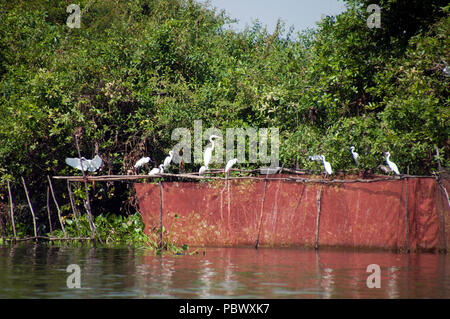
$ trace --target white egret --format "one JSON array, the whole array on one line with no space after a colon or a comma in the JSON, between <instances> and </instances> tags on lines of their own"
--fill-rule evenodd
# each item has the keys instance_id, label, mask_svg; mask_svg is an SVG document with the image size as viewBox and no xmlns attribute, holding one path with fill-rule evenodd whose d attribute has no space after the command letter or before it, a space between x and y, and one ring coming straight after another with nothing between
<instances>
[{"instance_id":1,"label":"white egret","mask_svg":"<svg viewBox=\"0 0 450 319\"><path fill-rule=\"evenodd\" d=\"M167 169L167 168L170 164L172 160L173 156L173 151L171 151L173 150L169 151L169 156L166 157L164 161L164 165L163 163L165 169Z\"/></svg>"},{"instance_id":2,"label":"white egret","mask_svg":"<svg viewBox=\"0 0 450 319\"><path fill-rule=\"evenodd\" d=\"M161 164L160 163L159 168L154 167L151 171L147 174L152 176L164 173L164 166L165 165Z\"/></svg>"},{"instance_id":3,"label":"white egret","mask_svg":"<svg viewBox=\"0 0 450 319\"><path fill-rule=\"evenodd\" d=\"M79 170L81 170L93 172L100 168L100 167L102 163L102 159L97 155L91 160L87 159L83 157L79 158L66 158L65 160L66 164L75 168Z\"/></svg>"},{"instance_id":4,"label":"white egret","mask_svg":"<svg viewBox=\"0 0 450 319\"><path fill-rule=\"evenodd\" d=\"M386 157L386 162L391 170L394 172L396 173L394 174L400 175L397 165L393 162L389 160L390 156L390 152L387 152L385 153Z\"/></svg>"},{"instance_id":5,"label":"white egret","mask_svg":"<svg viewBox=\"0 0 450 319\"><path fill-rule=\"evenodd\" d=\"M355 147L353 146L351 146L350 149L351 152L354 160L357 165L359 165L359 161L358 160L359 155L356 151L355 153Z\"/></svg>"},{"instance_id":6,"label":"white egret","mask_svg":"<svg viewBox=\"0 0 450 319\"><path fill-rule=\"evenodd\" d=\"M199 175L203 175L208 168L205 166L201 166L199 170L199 174L198 172Z\"/></svg>"},{"instance_id":7,"label":"white egret","mask_svg":"<svg viewBox=\"0 0 450 319\"><path fill-rule=\"evenodd\" d=\"M447 66L442 70L444 74L448 77L450 76L450 67L448 66Z\"/></svg>"},{"instance_id":8,"label":"white egret","mask_svg":"<svg viewBox=\"0 0 450 319\"><path fill-rule=\"evenodd\" d=\"M150 162L151 160L151 158L149 157L143 157L137 161L134 166L136 169Z\"/></svg>"},{"instance_id":9,"label":"white egret","mask_svg":"<svg viewBox=\"0 0 450 319\"><path fill-rule=\"evenodd\" d=\"M330 175L333 173L331 166L331 164L329 162L325 161L325 157L326 156L322 155L321 156L323 162L324 168L327 174Z\"/></svg>"},{"instance_id":10,"label":"white egret","mask_svg":"<svg viewBox=\"0 0 450 319\"><path fill-rule=\"evenodd\" d=\"M209 140L211 143L211 145L206 148L204 154L204 166L209 167L210 159L211 161L212 154L214 147L214 138L218 138L219 137L215 135L211 135L209 139Z\"/></svg>"},{"instance_id":11,"label":"white egret","mask_svg":"<svg viewBox=\"0 0 450 319\"><path fill-rule=\"evenodd\" d=\"M314 156L309 156L309 160L314 161L322 161L322 155L312 155Z\"/></svg>"},{"instance_id":12,"label":"white egret","mask_svg":"<svg viewBox=\"0 0 450 319\"><path fill-rule=\"evenodd\" d=\"M235 158L230 160L229 160L226 165L225 170L225 174L229 175L229 172L232 166L237 163L238 160Z\"/></svg>"},{"instance_id":13,"label":"white egret","mask_svg":"<svg viewBox=\"0 0 450 319\"><path fill-rule=\"evenodd\" d=\"M378 168L384 172L384 173L389 174L391 171L389 168L383 165L378 165Z\"/></svg>"}]
</instances>

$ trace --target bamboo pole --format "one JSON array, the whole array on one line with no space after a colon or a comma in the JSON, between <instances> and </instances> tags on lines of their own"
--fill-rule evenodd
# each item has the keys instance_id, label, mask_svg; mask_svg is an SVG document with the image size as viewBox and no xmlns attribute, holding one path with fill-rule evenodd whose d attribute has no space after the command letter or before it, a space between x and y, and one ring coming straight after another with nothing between
<instances>
[{"instance_id":1,"label":"bamboo pole","mask_svg":"<svg viewBox=\"0 0 450 319\"><path fill-rule=\"evenodd\" d=\"M21 177L22 181L25 191L27 199L31 212L33 218L34 232L35 238L37 238L37 229L36 225L35 214L30 200L28 192L25 181L23 177Z\"/></svg>"},{"instance_id":2,"label":"bamboo pole","mask_svg":"<svg viewBox=\"0 0 450 319\"><path fill-rule=\"evenodd\" d=\"M228 226L229 232L231 229L231 204L230 187L229 181L230 180L226 179L227 193L227 208L228 222Z\"/></svg>"},{"instance_id":3,"label":"bamboo pole","mask_svg":"<svg viewBox=\"0 0 450 319\"><path fill-rule=\"evenodd\" d=\"M10 203L10 212L12 225L13 229L14 239L15 241L17 236L16 233L15 223L14 216L14 206L11 193L10 183L9 181L7 182L8 188L9 197Z\"/></svg>"},{"instance_id":4,"label":"bamboo pole","mask_svg":"<svg viewBox=\"0 0 450 319\"><path fill-rule=\"evenodd\" d=\"M159 184L159 190L160 196L159 200L160 204L160 238L159 245L158 245L161 250L163 246L162 244L164 242L162 241L163 233L162 225L163 211L163 207L162 190L162 182L160 179Z\"/></svg>"},{"instance_id":5,"label":"bamboo pole","mask_svg":"<svg viewBox=\"0 0 450 319\"><path fill-rule=\"evenodd\" d=\"M435 178L432 176L402 175L401 177L397 176L390 176L368 179L333 179L333 180L314 178L300 178L291 176L285 177L247 176L239 176L228 178L235 180L281 180L293 182L310 183L338 184L341 183L367 183L400 180L404 178ZM227 178L221 177L200 176L193 174L176 174L165 173L151 176L147 175L113 175L91 176L86 176L86 179L82 176L53 176L54 179L67 179L73 182L98 182L121 181L129 180L150 179L155 179L163 177L172 177L182 179L184 178L198 180L224 180Z\"/></svg>"},{"instance_id":6,"label":"bamboo pole","mask_svg":"<svg viewBox=\"0 0 450 319\"><path fill-rule=\"evenodd\" d=\"M78 236L81 236L80 233L77 210L74 203L72 190L71 189L70 182L71 181L67 180L67 185L70 201L73 213L74 213L75 220L78 234Z\"/></svg>"},{"instance_id":7,"label":"bamboo pole","mask_svg":"<svg viewBox=\"0 0 450 319\"><path fill-rule=\"evenodd\" d=\"M450 208L450 201L448 193L446 189L442 184L441 180L440 179L440 174L439 176L435 176L437 177L435 178L440 188L445 195L446 196L447 204Z\"/></svg>"},{"instance_id":8,"label":"bamboo pole","mask_svg":"<svg viewBox=\"0 0 450 319\"><path fill-rule=\"evenodd\" d=\"M264 185L264 189L262 199L261 211L260 215L257 238L255 242L255 249L258 249L260 235L262 223L264 210L264 205L266 192L267 184L267 179L265 179ZM267 178L267 175L266 176Z\"/></svg>"},{"instance_id":9,"label":"bamboo pole","mask_svg":"<svg viewBox=\"0 0 450 319\"><path fill-rule=\"evenodd\" d=\"M48 178L49 185L52 195L53 199L57 209L59 221L64 234L64 237L66 237L66 233L64 225L62 220L61 213L60 209L55 196L51 181L50 177L47 174L47 180Z\"/></svg>"},{"instance_id":10,"label":"bamboo pole","mask_svg":"<svg viewBox=\"0 0 450 319\"><path fill-rule=\"evenodd\" d=\"M36 241L38 240L57 241L71 241L75 240L84 241L89 241L92 239L89 237L77 237L73 238L63 237L57 237L39 236L32 236L34 237L29 237L13 239L16 241L28 241L32 240ZM5 240L10 241L11 239L9 238L8 240L8 238Z\"/></svg>"},{"instance_id":11,"label":"bamboo pole","mask_svg":"<svg viewBox=\"0 0 450 319\"><path fill-rule=\"evenodd\" d=\"M49 224L50 230L50 234L54 233L53 232L51 218L49 203L49 186L47 186L47 209Z\"/></svg>"},{"instance_id":12,"label":"bamboo pole","mask_svg":"<svg viewBox=\"0 0 450 319\"><path fill-rule=\"evenodd\" d=\"M408 237L408 177L405 177L405 235L406 249L409 254L410 250L410 249ZM407 167L407 175L409 175L409 164Z\"/></svg>"},{"instance_id":13,"label":"bamboo pole","mask_svg":"<svg viewBox=\"0 0 450 319\"><path fill-rule=\"evenodd\" d=\"M407 252L409 253L410 251L409 243L408 238L408 194L407 196L408 190L408 180L406 177L405 186L405 243Z\"/></svg>"},{"instance_id":14,"label":"bamboo pole","mask_svg":"<svg viewBox=\"0 0 450 319\"><path fill-rule=\"evenodd\" d=\"M323 187L324 185L322 184L318 192L317 199L317 210L316 219L315 238L315 242L314 247L317 251L318 248L319 232L319 227L321 208L321 199Z\"/></svg>"}]
</instances>

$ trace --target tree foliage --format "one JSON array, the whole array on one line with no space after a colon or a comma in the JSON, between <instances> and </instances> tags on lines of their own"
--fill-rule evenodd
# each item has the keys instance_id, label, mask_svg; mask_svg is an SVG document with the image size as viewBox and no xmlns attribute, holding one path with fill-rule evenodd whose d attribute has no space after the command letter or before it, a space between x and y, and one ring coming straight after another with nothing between
<instances>
[{"instance_id":1,"label":"tree foliage","mask_svg":"<svg viewBox=\"0 0 450 319\"><path fill-rule=\"evenodd\" d=\"M281 20L272 34L257 22L240 33L227 28L234 21L226 14L192 0L138 0L126 1L104 0L79 0L80 7L83 11L80 29L66 26L68 2L60 0L11 1L2 0L0 4L0 192L5 200L7 179L17 184L21 175L30 182L34 200L43 203L45 195L44 184L46 175L63 175L75 173L64 162L65 157L77 157L72 134L81 129L81 151L88 159L99 153L105 164L99 174L126 174L138 158L147 154L160 163L176 142L171 140L171 132L178 127L193 128L193 120L203 120L203 128L254 127L279 127L281 136L281 161L285 167L311 167L307 155L324 153L335 169L354 168L348 148L353 144L361 156L360 169L373 169L384 162L383 151L389 151L403 173L430 174L437 168L436 149L439 149L441 165L448 167L449 139L449 76L442 71L450 62L448 32L450 24L447 2L439 0L420 1L380 0L381 28L369 28L366 22L369 14L366 9L372 0L347 0L347 10L336 16L330 16L317 23L317 28L294 35ZM97 196L124 202L128 193L126 185L105 185L96 190ZM187 170L199 169L192 164L185 166ZM61 194L65 185L59 185ZM44 216L45 207L39 213Z\"/></svg>"}]
</instances>

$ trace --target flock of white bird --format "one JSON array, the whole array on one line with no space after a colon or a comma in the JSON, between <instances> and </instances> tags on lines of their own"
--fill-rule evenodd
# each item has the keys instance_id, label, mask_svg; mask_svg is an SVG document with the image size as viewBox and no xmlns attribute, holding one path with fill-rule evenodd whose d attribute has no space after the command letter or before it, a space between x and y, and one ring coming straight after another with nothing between
<instances>
[{"instance_id":1,"label":"flock of white bird","mask_svg":"<svg viewBox=\"0 0 450 319\"><path fill-rule=\"evenodd\" d=\"M386 152L385 155L385 159L387 164L389 168L382 166L381 167L386 173L393 172L398 175L400 175L400 173L396 164L390 160L390 152ZM332 167L331 169L331 164L325 160L325 156L323 155L312 155L314 156L309 156L309 159L315 161L322 161L323 163L325 172L330 176L333 172ZM351 145L350 150L350 151L354 160L357 165L359 165L359 154L355 151L355 147Z\"/></svg>"},{"instance_id":2,"label":"flock of white bird","mask_svg":"<svg viewBox=\"0 0 450 319\"><path fill-rule=\"evenodd\" d=\"M77 169L92 172L97 170L101 166L102 162L101 158L97 154L91 161L83 157L81 159L77 158L66 158L66 163L71 166ZM214 140L219 137L215 135L211 135L209 139L211 144L205 149L203 157L204 164L200 168L198 174L203 175L208 170L215 144ZM171 164L174 152L171 150L163 163L153 169L147 174L152 176L162 174ZM333 172L330 162L326 161L324 155L313 155L308 158L313 161L322 161L324 168L324 170L327 175L331 175ZM397 165L390 160L390 153L386 152L384 157L389 168L382 166L380 166L386 173L393 172L398 175L400 175ZM143 157L137 161L134 166L136 170L137 170L152 161L150 157ZM223 172L228 176L232 167L239 161L235 158L228 161ZM359 165L359 154L355 151L355 147L351 145L350 151L356 164Z\"/></svg>"}]
</instances>

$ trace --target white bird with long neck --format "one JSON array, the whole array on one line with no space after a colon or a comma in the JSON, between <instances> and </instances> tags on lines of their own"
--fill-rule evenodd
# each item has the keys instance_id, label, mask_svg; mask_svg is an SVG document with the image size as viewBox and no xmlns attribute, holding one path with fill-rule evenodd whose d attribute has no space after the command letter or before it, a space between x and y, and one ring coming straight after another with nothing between
<instances>
[{"instance_id":1,"label":"white bird with long neck","mask_svg":"<svg viewBox=\"0 0 450 319\"><path fill-rule=\"evenodd\" d=\"M207 169L208 167L212 157L212 153L215 145L214 142L214 138L218 138L219 137L215 135L211 135L209 139L209 140L211 143L211 145L206 148L204 154L204 165Z\"/></svg>"},{"instance_id":2,"label":"white bird with long neck","mask_svg":"<svg viewBox=\"0 0 450 319\"><path fill-rule=\"evenodd\" d=\"M161 164L160 163L159 168L156 168L156 167L151 170L148 174L148 175L152 176L164 173L164 166L165 165Z\"/></svg>"},{"instance_id":3,"label":"white bird with long neck","mask_svg":"<svg viewBox=\"0 0 450 319\"><path fill-rule=\"evenodd\" d=\"M330 175L333 173L331 166L331 164L329 162L325 161L325 157L326 156L322 155L321 156L323 162L324 168L327 174Z\"/></svg>"},{"instance_id":4,"label":"white bird with long neck","mask_svg":"<svg viewBox=\"0 0 450 319\"><path fill-rule=\"evenodd\" d=\"M150 162L151 160L151 158L149 157L143 157L137 161L134 166L136 169Z\"/></svg>"},{"instance_id":5,"label":"white bird with long neck","mask_svg":"<svg viewBox=\"0 0 450 319\"><path fill-rule=\"evenodd\" d=\"M169 151L169 156L166 157L163 164L164 168L167 169L167 168L170 164L172 160L173 156L173 151L171 151L173 150Z\"/></svg>"},{"instance_id":6,"label":"white bird with long neck","mask_svg":"<svg viewBox=\"0 0 450 319\"><path fill-rule=\"evenodd\" d=\"M357 165L359 165L359 161L358 160L359 155L356 151L355 153L355 147L353 146L351 146L350 149L351 152L354 160Z\"/></svg>"},{"instance_id":7,"label":"white bird with long neck","mask_svg":"<svg viewBox=\"0 0 450 319\"><path fill-rule=\"evenodd\" d=\"M229 175L230 171L230 170L234 164L236 164L238 160L235 158L230 160L229 160L226 165L225 170L224 170L226 175Z\"/></svg>"},{"instance_id":8,"label":"white bird with long neck","mask_svg":"<svg viewBox=\"0 0 450 319\"><path fill-rule=\"evenodd\" d=\"M208 168L205 166L201 166L198 173L199 175L203 175Z\"/></svg>"},{"instance_id":9,"label":"white bird with long neck","mask_svg":"<svg viewBox=\"0 0 450 319\"><path fill-rule=\"evenodd\" d=\"M385 154L386 158L386 162L391 170L392 170L395 174L400 175L397 165L393 162L389 160L390 156L390 152L386 152Z\"/></svg>"}]
</instances>

